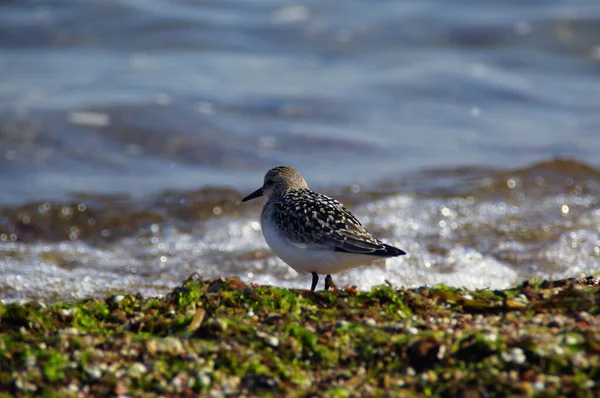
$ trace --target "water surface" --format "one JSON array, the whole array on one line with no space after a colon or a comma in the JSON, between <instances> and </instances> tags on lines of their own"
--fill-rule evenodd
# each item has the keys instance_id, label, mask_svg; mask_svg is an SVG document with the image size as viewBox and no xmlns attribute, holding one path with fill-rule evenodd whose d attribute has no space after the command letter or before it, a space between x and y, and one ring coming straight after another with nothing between
<instances>
[{"instance_id":1,"label":"water surface","mask_svg":"<svg viewBox=\"0 0 600 398\"><path fill-rule=\"evenodd\" d=\"M597 191L600 145L600 5L593 1L546 1L543 5L519 2L417 1L341 2L224 1L107 0L79 2L4 1L0 6L0 201L3 205L0 221L0 297L6 300L74 298L104 294L107 289L160 294L196 271L207 277L239 274L244 280L288 286L309 286L306 277L299 277L268 252L257 224L260 203L240 207L236 200L259 186L266 169L286 163L299 169L314 188L346 200L370 229L409 252L409 256L340 274L337 280L367 288L384 280L403 285L443 283L473 287L503 287L525 277L561 277L598 270L598 216Z\"/></svg>"}]
</instances>

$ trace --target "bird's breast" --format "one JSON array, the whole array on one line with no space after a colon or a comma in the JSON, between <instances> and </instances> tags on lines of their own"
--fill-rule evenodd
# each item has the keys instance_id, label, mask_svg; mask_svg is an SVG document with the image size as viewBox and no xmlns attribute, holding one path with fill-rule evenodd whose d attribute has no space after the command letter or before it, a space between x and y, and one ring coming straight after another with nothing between
<instances>
[{"instance_id":1,"label":"bird's breast","mask_svg":"<svg viewBox=\"0 0 600 398\"><path fill-rule=\"evenodd\" d=\"M327 274L339 272L360 265L369 263L376 259L371 256L357 254L345 253L334 251L334 247L324 247L323 245L316 243L312 245L308 243L294 243L289 240L277 224L267 217L261 217L261 227L263 235L268 245L278 257L295 270L300 273L307 273L316 272L320 274Z\"/></svg>"}]
</instances>

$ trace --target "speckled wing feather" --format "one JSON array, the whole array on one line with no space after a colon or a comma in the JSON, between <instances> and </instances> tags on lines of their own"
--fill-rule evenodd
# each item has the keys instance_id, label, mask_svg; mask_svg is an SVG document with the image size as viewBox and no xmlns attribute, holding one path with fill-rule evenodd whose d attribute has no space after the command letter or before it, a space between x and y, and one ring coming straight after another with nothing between
<instances>
[{"instance_id":1,"label":"speckled wing feather","mask_svg":"<svg viewBox=\"0 0 600 398\"><path fill-rule=\"evenodd\" d=\"M286 192L273 203L272 212L277 224L282 226L282 232L290 242L300 245L305 244L322 244L324 249L329 247L333 250L352 253L382 256L392 256L404 254L401 250L394 248L383 243L371 235L353 215L340 202L321 194L308 190L303 189Z\"/></svg>"}]
</instances>

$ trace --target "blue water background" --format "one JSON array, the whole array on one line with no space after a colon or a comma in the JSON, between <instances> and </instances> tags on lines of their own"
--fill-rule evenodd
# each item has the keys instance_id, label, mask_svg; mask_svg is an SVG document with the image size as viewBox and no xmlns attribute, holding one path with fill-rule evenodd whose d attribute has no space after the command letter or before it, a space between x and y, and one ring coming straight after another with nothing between
<instances>
[{"instance_id":1,"label":"blue water background","mask_svg":"<svg viewBox=\"0 0 600 398\"><path fill-rule=\"evenodd\" d=\"M62 199L76 192L144 194L170 188L193 189L207 185L233 186L243 191L257 187L266 169L279 164L293 164L316 186L325 187L401 178L405 173L430 168L477 165L510 168L561 155L600 166L600 1L338 1L208 1L120 0L48 1L14 0L0 3L0 202Z\"/></svg>"}]
</instances>

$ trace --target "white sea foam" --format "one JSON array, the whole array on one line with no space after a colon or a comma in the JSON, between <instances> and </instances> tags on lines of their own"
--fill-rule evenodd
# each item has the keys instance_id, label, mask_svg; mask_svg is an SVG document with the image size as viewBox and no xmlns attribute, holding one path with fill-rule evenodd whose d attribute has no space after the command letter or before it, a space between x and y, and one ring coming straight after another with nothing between
<instances>
[{"instance_id":1,"label":"white sea foam","mask_svg":"<svg viewBox=\"0 0 600 398\"><path fill-rule=\"evenodd\" d=\"M560 196L511 204L499 201L456 198L440 199L421 199L407 195L396 195L354 207L357 217L378 237L405 250L409 255L383 260L334 275L337 286L357 285L362 291L388 281L397 286L413 287L440 283L471 288L504 288L527 278L562 278L597 272L600 258L600 240L597 227L600 215L593 198ZM310 276L301 276L272 254L262 237L257 212L236 217L222 215L200 222L186 232L167 226L154 229L155 234L129 237L96 246L81 241L56 243L38 242L0 242L0 284L6 301L25 299L77 299L90 296L102 296L107 292L140 292L145 295L165 294L195 272L205 279L227 276L238 276L245 282L307 289L310 285ZM548 229L547 235L539 241L527 237L531 232ZM563 212L565 204L571 211Z\"/></svg>"}]
</instances>

